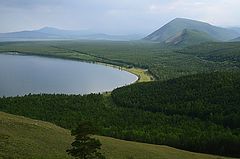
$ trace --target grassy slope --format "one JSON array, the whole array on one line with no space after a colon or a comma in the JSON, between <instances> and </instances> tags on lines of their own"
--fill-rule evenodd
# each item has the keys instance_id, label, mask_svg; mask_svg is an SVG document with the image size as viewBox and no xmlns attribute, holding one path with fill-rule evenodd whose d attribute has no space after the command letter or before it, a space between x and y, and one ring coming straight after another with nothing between
<instances>
[{"instance_id":1,"label":"grassy slope","mask_svg":"<svg viewBox=\"0 0 240 159\"><path fill-rule=\"evenodd\" d=\"M64 129L48 123L30 119L18 116L8 114L0 112L0 158L26 158L24 159L31 158L39 159L43 157L46 159L50 159L69 158L65 151L70 144L72 139L68 131Z\"/></svg>"},{"instance_id":2,"label":"grassy slope","mask_svg":"<svg viewBox=\"0 0 240 159\"><path fill-rule=\"evenodd\" d=\"M138 78L139 78L137 82L146 82L153 81L154 79L154 77L146 71L144 69L136 68L123 68L123 70L125 70L138 76Z\"/></svg>"},{"instance_id":3,"label":"grassy slope","mask_svg":"<svg viewBox=\"0 0 240 159\"><path fill-rule=\"evenodd\" d=\"M188 46L195 45L208 42L217 41L210 36L207 33L195 30L185 29L179 34L175 35L175 36L170 38L166 41L165 42L169 45L183 47Z\"/></svg>"},{"instance_id":4,"label":"grassy slope","mask_svg":"<svg viewBox=\"0 0 240 159\"><path fill-rule=\"evenodd\" d=\"M22 158L26 159L30 158L39 159L37 158L52 159L62 159L71 158L64 152L69 146L72 140L72 138L68 130L61 128L49 123L30 119L28 118L12 115L6 113L0 112L0 158ZM153 145L127 141L120 140L107 137L100 137L98 137L103 144L103 151L108 159L219 159L224 157L195 153L180 150L166 146Z\"/></svg>"}]
</instances>

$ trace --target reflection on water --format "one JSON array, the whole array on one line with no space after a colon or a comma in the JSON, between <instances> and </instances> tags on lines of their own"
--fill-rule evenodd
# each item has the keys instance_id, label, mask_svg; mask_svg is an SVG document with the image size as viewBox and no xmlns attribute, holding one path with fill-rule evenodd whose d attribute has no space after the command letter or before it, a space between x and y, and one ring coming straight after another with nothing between
<instances>
[{"instance_id":1,"label":"reflection on water","mask_svg":"<svg viewBox=\"0 0 240 159\"><path fill-rule=\"evenodd\" d=\"M75 61L58 59L33 56L12 55L8 54L0 54L0 96L11 96L22 95L32 93L32 94L43 93L52 93L75 94L82 94L95 93L107 91L110 91L117 87L123 86L131 83L138 79L136 76L127 72L101 65L87 63Z\"/></svg>"}]
</instances>

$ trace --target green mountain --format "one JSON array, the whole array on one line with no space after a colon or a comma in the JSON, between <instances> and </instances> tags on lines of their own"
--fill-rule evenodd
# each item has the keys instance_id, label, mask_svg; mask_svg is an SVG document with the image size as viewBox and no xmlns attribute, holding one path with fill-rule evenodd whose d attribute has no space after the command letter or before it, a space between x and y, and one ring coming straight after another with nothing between
<instances>
[{"instance_id":1,"label":"green mountain","mask_svg":"<svg viewBox=\"0 0 240 159\"><path fill-rule=\"evenodd\" d=\"M219 27L211 25L207 23L193 20L181 18L176 18L151 34L144 38L144 40L148 40L152 41L163 42L170 38L174 36L185 29L197 30L209 34L211 37L220 41L227 41L231 39L233 39L239 36L239 35L240 34L233 30Z\"/></svg>"},{"instance_id":2,"label":"green mountain","mask_svg":"<svg viewBox=\"0 0 240 159\"><path fill-rule=\"evenodd\" d=\"M184 46L200 44L200 43L216 41L215 39L214 39L210 36L207 33L196 30L184 29L184 30L172 37L171 37L164 42L167 44L173 46L180 46L178 45Z\"/></svg>"},{"instance_id":3,"label":"green mountain","mask_svg":"<svg viewBox=\"0 0 240 159\"><path fill-rule=\"evenodd\" d=\"M64 151L69 148L72 141L69 130L64 129L53 124L41 121L31 119L23 117L0 112L0 158L9 158L28 159L32 158L37 159L73 159ZM219 156L196 153L181 150L165 146L149 144L120 140L108 137L97 136L100 140L103 145L102 146L103 153L105 154L108 159L126 159L130 158L135 159L144 159L148 158L155 159L162 158L181 159L215 159ZM222 159L225 157L221 157Z\"/></svg>"}]
</instances>

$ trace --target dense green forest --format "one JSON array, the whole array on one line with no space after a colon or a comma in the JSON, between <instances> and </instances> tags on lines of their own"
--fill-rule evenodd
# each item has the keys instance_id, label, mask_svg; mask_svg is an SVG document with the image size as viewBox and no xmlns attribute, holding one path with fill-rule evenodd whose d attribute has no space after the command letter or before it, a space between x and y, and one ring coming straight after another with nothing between
<instances>
[{"instance_id":1,"label":"dense green forest","mask_svg":"<svg viewBox=\"0 0 240 159\"><path fill-rule=\"evenodd\" d=\"M177 52L185 54L194 55L203 59L210 61L216 62L220 62L231 63L233 66L240 67L240 43L238 42L229 42L227 43L206 43L198 45L192 46L187 47L181 50L178 50Z\"/></svg>"},{"instance_id":2,"label":"dense green forest","mask_svg":"<svg viewBox=\"0 0 240 159\"><path fill-rule=\"evenodd\" d=\"M161 112L168 115L173 115L175 114L187 116L194 118L196 117L205 121L210 121L228 128L240 128L240 84L240 72L234 72L230 73L218 73L195 75L170 80L163 82L158 82L158 81L146 83L139 83L129 86L116 89L111 93L114 101L118 105L126 107L132 107L154 112Z\"/></svg>"},{"instance_id":3,"label":"dense green forest","mask_svg":"<svg viewBox=\"0 0 240 159\"><path fill-rule=\"evenodd\" d=\"M230 156L240 156L240 131L239 126L240 86L239 84L240 76L239 72L225 73L217 73L193 75L161 82L159 81L151 83L140 83L117 89L110 95L97 94L83 95L49 95L45 94L39 95L27 95L23 97L4 97L0 99L0 111L26 116L32 118L51 122L68 129L74 128L80 120L89 120L96 124L101 130L99 134L123 139L150 143L167 145L187 150Z\"/></svg>"}]
</instances>

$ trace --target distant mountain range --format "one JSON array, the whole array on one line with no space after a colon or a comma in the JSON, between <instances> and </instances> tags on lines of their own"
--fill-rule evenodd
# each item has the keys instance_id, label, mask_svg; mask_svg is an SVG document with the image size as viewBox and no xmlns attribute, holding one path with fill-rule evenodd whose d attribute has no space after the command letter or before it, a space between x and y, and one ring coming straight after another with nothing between
<instances>
[{"instance_id":1,"label":"distant mountain range","mask_svg":"<svg viewBox=\"0 0 240 159\"><path fill-rule=\"evenodd\" d=\"M144 40L145 40L164 43L175 45L183 44L186 45L190 45L204 42L213 41L229 41L240 36L240 32L237 31L237 28L223 28L215 26L212 25L207 23L194 20L187 19L181 18L176 18L165 25L159 29L155 31L143 39Z\"/></svg>"},{"instance_id":2,"label":"distant mountain range","mask_svg":"<svg viewBox=\"0 0 240 159\"><path fill-rule=\"evenodd\" d=\"M69 30L65 30L49 27L45 27L38 30L26 31L13 32L5 33L0 33L0 41L13 41L32 40L78 40L79 39L94 40L136 40L140 39L144 37L144 35L137 34L127 35L112 35L97 33L95 33L87 31L79 31Z\"/></svg>"}]
</instances>

